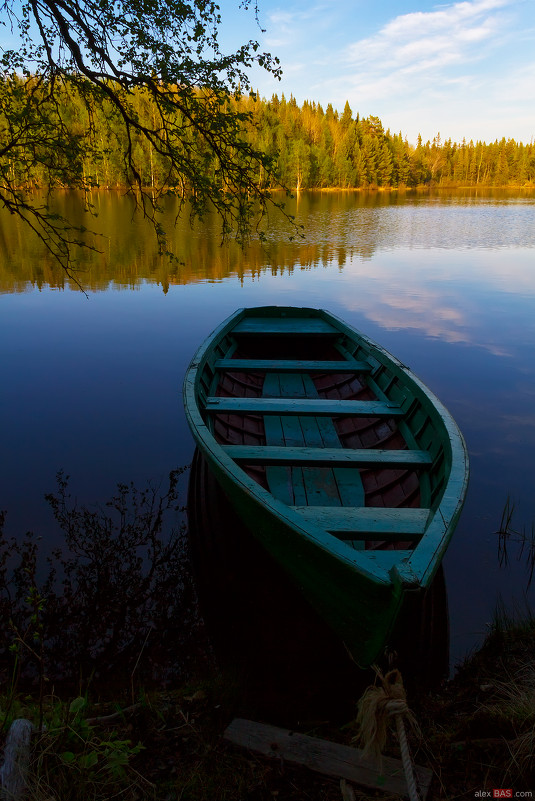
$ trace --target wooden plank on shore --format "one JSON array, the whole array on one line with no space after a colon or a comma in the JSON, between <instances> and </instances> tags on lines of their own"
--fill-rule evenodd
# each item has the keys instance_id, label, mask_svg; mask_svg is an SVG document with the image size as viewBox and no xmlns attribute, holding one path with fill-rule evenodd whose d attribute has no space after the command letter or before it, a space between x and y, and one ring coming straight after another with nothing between
<instances>
[{"instance_id":1,"label":"wooden plank on shore","mask_svg":"<svg viewBox=\"0 0 535 801\"><path fill-rule=\"evenodd\" d=\"M408 794L407 786L401 761L383 756L380 765L377 760L364 757L361 750L344 745L298 733L270 725L242 719L234 719L225 731L224 738L232 743L272 758L297 764L326 775L342 778L359 785L403 796ZM432 771L423 767L415 766L415 773L422 801L426 798L432 778Z\"/></svg>"}]
</instances>

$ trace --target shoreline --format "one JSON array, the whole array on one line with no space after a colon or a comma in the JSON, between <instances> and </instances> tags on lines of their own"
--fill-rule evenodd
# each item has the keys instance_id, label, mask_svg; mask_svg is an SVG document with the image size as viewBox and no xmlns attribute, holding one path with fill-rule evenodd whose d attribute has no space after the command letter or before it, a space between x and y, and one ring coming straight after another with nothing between
<instances>
[{"instance_id":1,"label":"shoreline","mask_svg":"<svg viewBox=\"0 0 535 801\"><path fill-rule=\"evenodd\" d=\"M419 184L412 186L403 184L382 186L374 185L351 187L339 187L335 186L323 187L266 187L265 191L274 194L285 194L289 191L292 196L297 196L301 193L384 193L391 192L408 193L412 192L419 193L442 191L468 191L475 190L535 192L535 183L529 182L522 184L456 183L432 183L426 184ZM127 194L138 194L140 190L124 184L112 185L102 185L83 188L75 186L57 186L50 190L45 186L28 186L20 185L17 189L31 194L65 192L79 192L83 194L90 194L94 192L117 192ZM186 202L190 195L183 196L173 187L167 187L156 189L150 186L143 186L142 191L160 197L173 194Z\"/></svg>"},{"instance_id":2,"label":"shoreline","mask_svg":"<svg viewBox=\"0 0 535 801\"><path fill-rule=\"evenodd\" d=\"M150 798L202 800L244 798L290 800L334 801L340 798L339 782L303 768L262 757L224 742L221 735L234 717L247 717L278 726L279 721L255 716L254 708L245 706L239 681L232 671L222 672L213 664L209 673L181 687L140 693L138 698L129 698L128 680L115 702L77 702L90 730L95 752L100 738L120 737L125 753L125 772L132 786L123 792L126 799L134 798L142 785ZM434 774L428 798L438 801L483 796L497 786L510 788L528 798L533 796L534 698L535 621L531 619L523 623L508 623L508 629L497 623L481 648L457 668L455 676L434 689L408 692L408 701L422 734L413 728L408 732L414 763L429 768ZM354 708L348 702L347 719L342 725L324 718L314 720L314 710L294 730L354 747L355 727L351 719ZM384 754L399 760L398 739L390 732ZM356 797L394 799L389 796L355 787ZM68 797L83 799L84 769L79 771L82 794ZM52 731L41 735L51 750ZM25 712L32 712L26 696Z\"/></svg>"}]
</instances>

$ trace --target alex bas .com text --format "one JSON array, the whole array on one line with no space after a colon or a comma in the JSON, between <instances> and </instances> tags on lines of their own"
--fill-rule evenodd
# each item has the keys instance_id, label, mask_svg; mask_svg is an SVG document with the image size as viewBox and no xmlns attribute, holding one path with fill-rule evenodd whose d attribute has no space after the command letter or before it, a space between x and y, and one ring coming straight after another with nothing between
<instances>
[{"instance_id":1,"label":"alex bas .com text","mask_svg":"<svg viewBox=\"0 0 535 801\"><path fill-rule=\"evenodd\" d=\"M494 799L513 798L522 798L529 799L534 797L533 791L515 791L510 788L505 789L503 788L496 788L491 790L479 790L474 793L475 798L490 798Z\"/></svg>"}]
</instances>

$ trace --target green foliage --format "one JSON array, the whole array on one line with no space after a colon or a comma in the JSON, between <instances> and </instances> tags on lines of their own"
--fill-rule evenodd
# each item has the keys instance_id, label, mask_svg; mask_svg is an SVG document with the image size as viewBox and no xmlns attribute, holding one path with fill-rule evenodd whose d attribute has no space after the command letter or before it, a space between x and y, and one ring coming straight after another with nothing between
<instances>
[{"instance_id":1,"label":"green foliage","mask_svg":"<svg viewBox=\"0 0 535 801\"><path fill-rule=\"evenodd\" d=\"M299 108L292 97L289 102L274 96L270 101L248 100L248 109L252 104L261 107L255 116L262 121L257 136L262 136L264 141L275 141L278 153L278 175L283 183L294 189L337 188L369 188L429 185L442 186L503 185L530 186L535 182L535 146L504 140L487 145L480 142L459 145L448 140L442 144L439 135L431 142L423 143L420 136L415 148L400 134L385 132L379 117L360 118L358 114L353 118L348 102L340 118L329 104L325 113L318 104L306 102Z\"/></svg>"},{"instance_id":2,"label":"green foliage","mask_svg":"<svg viewBox=\"0 0 535 801\"><path fill-rule=\"evenodd\" d=\"M139 742L135 744L123 735L118 726L123 729L121 716L88 717L89 707L86 697L79 697L68 703L51 696L44 696L35 700L28 696L23 706L19 699L0 698L0 712L9 705L15 714L4 718L2 728L5 733L14 718L22 715L34 723L35 733L32 739L31 757L27 773L27 792L25 797L36 799L60 798L64 801L81 801L114 797L131 798L150 797L152 785L131 765L143 750L143 745ZM118 728L110 728L110 717Z\"/></svg>"},{"instance_id":3,"label":"green foliage","mask_svg":"<svg viewBox=\"0 0 535 801\"><path fill-rule=\"evenodd\" d=\"M295 189L340 188L414 187L420 185L451 186L502 186L508 184L531 186L535 181L535 146L503 140L491 144L442 142L439 135L431 142L423 143L420 137L416 147L411 146L401 135L385 132L379 117L353 118L348 103L340 119L330 107L325 114L320 106L306 101L300 109L293 98L288 102L275 96L269 101L243 95L229 98L229 106L239 123L235 133L249 147L264 154L269 163L261 161L257 163L254 181L259 190L267 192L279 182ZM86 127L79 123L85 112L70 94L65 91L61 108L66 128L74 143L70 155L71 162L76 163L75 147L79 147L80 167L88 183L116 189L127 185L122 155L129 144L121 126L110 123L114 112L107 100L91 111L93 134L90 143ZM132 134L132 155L141 184L152 192L164 185L173 192L185 191L185 185L174 183L167 156L138 133ZM24 158L21 146L18 163L10 159L9 170L15 182L38 187L52 182L52 176L44 172L42 166ZM140 125L150 127L158 117L158 107L153 97L144 89L134 88L128 99ZM214 181L217 172L212 155L204 149L201 159L195 162L195 182ZM192 215L200 213L197 188L193 183L189 187L193 198ZM56 171L56 185L77 186L66 173L61 181Z\"/></svg>"},{"instance_id":4,"label":"green foliage","mask_svg":"<svg viewBox=\"0 0 535 801\"><path fill-rule=\"evenodd\" d=\"M118 181L130 189L145 214L152 220L162 252L168 248L157 218L159 198L170 190L184 201L189 196L194 216L200 216L211 206L220 214L226 235L233 229L240 240L248 237L253 216L266 211L270 197L258 184L258 171L273 176L273 158L253 146L243 131L249 115L233 103L233 96L252 91L247 72L255 65L280 78L278 61L262 51L253 39L229 54L221 51L218 36L221 19L217 3L200 0L121 0L82 0L74 4L51 0L44 2L5 0L0 23L11 29L16 45L3 51L0 60L0 203L27 222L68 271L81 233L68 219L57 219L46 204L38 206L26 190L36 183L49 187L66 186L87 190L96 185L112 185Z\"/></svg>"},{"instance_id":5,"label":"green foliage","mask_svg":"<svg viewBox=\"0 0 535 801\"><path fill-rule=\"evenodd\" d=\"M272 204L282 210L282 203L273 201L269 190L289 186L293 188L414 186L428 183L497 186L508 184L532 186L535 179L534 143L525 146L504 138L492 145L441 143L439 138L415 148L384 131L380 118L355 119L347 102L341 116L329 104L325 113L319 104L307 102L299 109L294 97L259 102L247 77L251 67L258 66L280 79L280 63L251 39L232 53L223 52L219 44L220 9L216 3L203 0L120 0L82 0L76 3L4 0L0 21L13 35L14 46L3 50L0 59L0 203L30 226L71 277L74 259L80 259L80 247L98 248L84 238L85 229L69 217L54 214L47 199L41 203L31 194L34 187L69 187L88 192L95 187L126 187L152 224L161 254L172 255L159 213L163 196L172 192L179 200L179 213L187 201L193 218L200 218L213 208L221 219L223 237L233 234L240 243L247 241L253 229L264 235L256 224ZM242 2L245 12L252 0Z\"/></svg>"},{"instance_id":6,"label":"green foliage","mask_svg":"<svg viewBox=\"0 0 535 801\"><path fill-rule=\"evenodd\" d=\"M70 687L90 682L113 693L115 675L121 685L128 676L133 694L134 682L165 682L187 670L187 658L181 659L185 644L199 626L186 549L178 482L183 469L170 473L168 487L164 490L151 486L139 491L132 485L119 485L116 493L103 509L78 506L69 496L67 477L58 473L58 490L46 497L64 536L64 544L47 558L48 570L44 569L39 540L29 533L19 542L8 540L0 533L0 612L4 625L0 630L0 674L13 694L19 685L38 687L40 697L44 696L46 687L63 683ZM74 714L79 710L75 704L70 711Z\"/></svg>"}]
</instances>

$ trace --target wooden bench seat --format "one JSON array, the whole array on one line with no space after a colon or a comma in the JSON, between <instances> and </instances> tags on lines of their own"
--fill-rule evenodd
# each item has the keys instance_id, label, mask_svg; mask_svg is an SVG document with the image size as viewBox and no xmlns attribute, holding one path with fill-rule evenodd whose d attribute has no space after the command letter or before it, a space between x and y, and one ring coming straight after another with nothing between
<instances>
[{"instance_id":1,"label":"wooden bench seat","mask_svg":"<svg viewBox=\"0 0 535 801\"><path fill-rule=\"evenodd\" d=\"M333 373L368 373L373 369L368 362L355 360L342 360L338 361L328 360L277 360L243 359L224 358L216 360L214 366L216 370L222 371L245 372L308 373L312 372Z\"/></svg>"},{"instance_id":2,"label":"wooden bench seat","mask_svg":"<svg viewBox=\"0 0 535 801\"><path fill-rule=\"evenodd\" d=\"M301 466L339 466L346 465L354 467L358 466L367 467L397 467L402 466L429 467L432 463L432 457L427 451L402 449L396 450L331 448L307 447L230 445L221 447L234 460L250 464Z\"/></svg>"},{"instance_id":3,"label":"wooden bench seat","mask_svg":"<svg viewBox=\"0 0 535 801\"><path fill-rule=\"evenodd\" d=\"M342 400L300 398L290 397L266 397L238 398L209 396L206 400L205 408L208 413L254 413L268 415L300 416L305 415L330 417L335 416L380 417L390 418L403 416L404 412L398 404L376 400L372 401Z\"/></svg>"},{"instance_id":4,"label":"wooden bench seat","mask_svg":"<svg viewBox=\"0 0 535 801\"><path fill-rule=\"evenodd\" d=\"M340 333L337 328L320 318L262 318L246 317L234 327L232 332L234 336L250 335L263 336L267 335L274 336L321 336L338 337Z\"/></svg>"},{"instance_id":5,"label":"wooden bench seat","mask_svg":"<svg viewBox=\"0 0 535 801\"><path fill-rule=\"evenodd\" d=\"M408 541L418 540L425 531L429 513L429 509L399 508L347 507L335 508L331 507L297 506L292 508L306 521L316 524L335 534L340 539L359 539L361 534L365 539L373 539L377 537L387 540L391 539L396 540L404 539Z\"/></svg>"}]
</instances>

